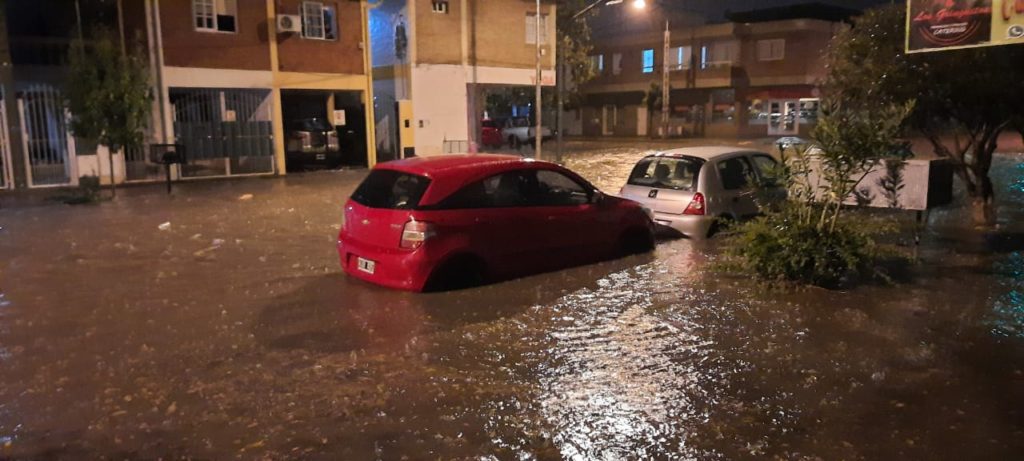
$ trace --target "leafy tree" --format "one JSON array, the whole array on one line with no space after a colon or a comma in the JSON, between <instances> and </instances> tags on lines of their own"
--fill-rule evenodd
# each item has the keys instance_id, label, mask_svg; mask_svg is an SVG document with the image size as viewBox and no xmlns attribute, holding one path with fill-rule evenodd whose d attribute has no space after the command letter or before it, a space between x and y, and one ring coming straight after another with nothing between
<instances>
[{"instance_id":1,"label":"leafy tree","mask_svg":"<svg viewBox=\"0 0 1024 461\"><path fill-rule=\"evenodd\" d=\"M975 208L975 221L992 224L995 220L994 191L989 171L1000 133L1007 129L1024 106L1024 48L1016 45L910 54L904 50L906 16L905 7L897 5L867 10L852 28L839 34L833 41L828 62L827 91L847 104L868 110L889 104L903 104L909 101L917 101L908 120L910 126L929 140L936 155L950 159Z\"/></svg>"},{"instance_id":2,"label":"leafy tree","mask_svg":"<svg viewBox=\"0 0 1024 461\"><path fill-rule=\"evenodd\" d=\"M655 114L660 113L662 106L662 97L663 95L660 83L655 82L651 82L650 86L644 94L642 105L646 108L647 114L647 131L652 137L654 134L654 130L652 129L654 125Z\"/></svg>"},{"instance_id":3,"label":"leafy tree","mask_svg":"<svg viewBox=\"0 0 1024 461\"><path fill-rule=\"evenodd\" d=\"M139 148L143 142L143 135L151 110L151 92L146 60L137 44L124 48L115 36L107 29L98 29L93 32L91 41L74 40L69 53L70 76L64 90L67 107L72 115L71 128L75 135L108 147L109 152L111 193L116 194L113 161L113 154L123 148Z\"/></svg>"},{"instance_id":4,"label":"leafy tree","mask_svg":"<svg viewBox=\"0 0 1024 461\"><path fill-rule=\"evenodd\" d=\"M593 78L594 73L589 60L589 56L593 48L591 40L591 30L585 19L587 14L580 17L574 19L573 16L587 7L593 1L589 0L558 0L556 20L558 41L557 46L557 53L561 54L567 72L566 81L575 84L565 86L566 106L571 108L581 105L582 95L579 90L579 85ZM588 14L594 14L595 10Z\"/></svg>"},{"instance_id":5,"label":"leafy tree","mask_svg":"<svg viewBox=\"0 0 1024 461\"><path fill-rule=\"evenodd\" d=\"M826 98L820 120L812 136L815 142L814 146L795 146L784 152L778 171L772 173L769 186L780 185L787 190L788 200L780 205L767 202L761 208L765 215L738 226L731 254L739 259L739 267L766 281L788 281L835 287L850 272L866 272L879 254L872 235L878 228L861 220L849 218L843 204L849 197L858 197L858 187L871 170L893 161L898 162L906 154L907 146L901 137L904 121L913 108L913 104L882 106L871 112L861 109L851 109ZM769 187L762 191L764 198L776 196Z\"/></svg>"}]
</instances>

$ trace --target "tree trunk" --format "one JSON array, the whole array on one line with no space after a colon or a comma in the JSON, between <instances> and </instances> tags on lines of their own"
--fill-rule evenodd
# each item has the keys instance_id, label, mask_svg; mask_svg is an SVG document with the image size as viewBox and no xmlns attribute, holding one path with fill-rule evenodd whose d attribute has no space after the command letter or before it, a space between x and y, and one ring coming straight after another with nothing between
<instances>
[{"instance_id":1,"label":"tree trunk","mask_svg":"<svg viewBox=\"0 0 1024 461\"><path fill-rule=\"evenodd\" d=\"M940 136L930 133L928 137L937 156L953 160L954 170L963 182L964 186L972 207L972 220L974 225L986 227L993 226L997 219L994 189L989 173L993 155L997 147L996 142L1002 127L984 130L962 150L950 147Z\"/></svg>"},{"instance_id":2,"label":"tree trunk","mask_svg":"<svg viewBox=\"0 0 1024 461\"><path fill-rule=\"evenodd\" d=\"M988 227L996 225L996 212L994 200L994 188L987 171L983 172L976 172L975 177L978 182L975 193L972 197L973 214L974 224L982 226Z\"/></svg>"},{"instance_id":3,"label":"tree trunk","mask_svg":"<svg viewBox=\"0 0 1024 461\"><path fill-rule=\"evenodd\" d=\"M653 122L652 120L653 112L649 107L647 111L648 112L647 117L647 137L653 139L655 136L653 130Z\"/></svg>"}]
</instances>

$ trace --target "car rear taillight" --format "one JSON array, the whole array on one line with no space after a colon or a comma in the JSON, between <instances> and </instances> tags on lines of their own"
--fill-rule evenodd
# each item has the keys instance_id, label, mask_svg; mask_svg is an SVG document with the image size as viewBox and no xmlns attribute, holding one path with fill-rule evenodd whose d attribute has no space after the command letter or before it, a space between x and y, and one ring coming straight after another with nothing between
<instances>
[{"instance_id":1,"label":"car rear taillight","mask_svg":"<svg viewBox=\"0 0 1024 461\"><path fill-rule=\"evenodd\" d=\"M400 248L413 249L419 248L432 234L432 227L429 223L411 220L404 225L400 244Z\"/></svg>"},{"instance_id":2,"label":"car rear taillight","mask_svg":"<svg viewBox=\"0 0 1024 461\"><path fill-rule=\"evenodd\" d=\"M704 215L706 210L705 198L702 193L696 192L691 201L688 205L684 212L685 215Z\"/></svg>"}]
</instances>

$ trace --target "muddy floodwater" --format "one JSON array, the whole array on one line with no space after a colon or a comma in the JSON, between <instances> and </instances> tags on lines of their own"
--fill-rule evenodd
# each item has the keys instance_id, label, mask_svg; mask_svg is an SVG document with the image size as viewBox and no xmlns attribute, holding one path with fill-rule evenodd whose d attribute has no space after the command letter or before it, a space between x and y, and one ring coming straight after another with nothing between
<instances>
[{"instance_id":1,"label":"muddy floodwater","mask_svg":"<svg viewBox=\"0 0 1024 461\"><path fill-rule=\"evenodd\" d=\"M931 213L920 260L895 286L865 285L845 290L767 291L745 279L708 270L721 253L722 242L662 241L654 253L457 292L423 295L390 291L349 279L340 272L334 248L343 202L365 171L324 172L270 179L188 183L168 198L159 187L124 190L116 201L80 206L51 205L0 209L0 460L96 459L511 460L963 459L1024 460L1024 156L1006 154L995 162L1001 224L997 231L981 232L960 225L967 212L956 207ZM567 163L610 193L617 192L631 165L649 149L607 144L578 149Z\"/></svg>"}]
</instances>

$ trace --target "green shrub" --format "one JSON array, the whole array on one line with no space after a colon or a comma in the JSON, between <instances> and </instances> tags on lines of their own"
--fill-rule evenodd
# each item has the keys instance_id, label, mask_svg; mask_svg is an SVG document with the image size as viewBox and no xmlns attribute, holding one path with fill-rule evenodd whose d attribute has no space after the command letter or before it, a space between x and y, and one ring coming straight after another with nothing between
<instances>
[{"instance_id":1,"label":"green shrub","mask_svg":"<svg viewBox=\"0 0 1024 461\"><path fill-rule=\"evenodd\" d=\"M793 146L791 152L783 150L779 169L771 174L775 183L786 188L788 200L776 207L761 206L763 216L735 228L730 254L734 257L731 265L766 281L786 281L828 287L837 286L850 275L868 275L880 255L873 237L885 228L859 214L851 218L847 201L853 197L862 202L857 189L870 170L883 164L901 165L909 145L899 137L903 121L914 105L884 106L875 111L849 110L838 100L826 99L817 125L813 133L814 144ZM902 179L890 171L891 181L882 185L892 203L902 186Z\"/></svg>"},{"instance_id":2,"label":"green shrub","mask_svg":"<svg viewBox=\"0 0 1024 461\"><path fill-rule=\"evenodd\" d=\"M869 273L873 262L878 256L877 247L867 227L861 222L845 219L838 220L834 225L819 230L818 226L802 218L796 207L788 206L777 211L738 225L735 229L729 254L734 257L739 269L752 274L765 281L797 282L826 287L836 287L847 277Z\"/></svg>"}]
</instances>

